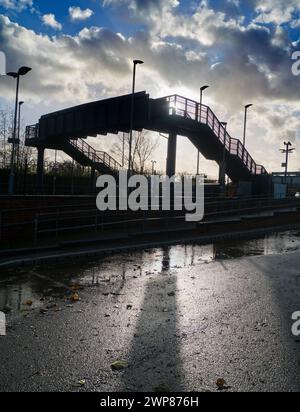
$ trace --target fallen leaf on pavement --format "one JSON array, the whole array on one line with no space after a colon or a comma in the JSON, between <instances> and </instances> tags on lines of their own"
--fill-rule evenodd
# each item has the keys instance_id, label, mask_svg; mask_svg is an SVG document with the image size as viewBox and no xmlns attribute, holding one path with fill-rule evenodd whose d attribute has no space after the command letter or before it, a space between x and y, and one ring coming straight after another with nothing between
<instances>
[{"instance_id":1,"label":"fallen leaf on pavement","mask_svg":"<svg viewBox=\"0 0 300 412\"><path fill-rule=\"evenodd\" d=\"M123 360L118 360L120 361L117 361L111 364L111 369L115 371L119 371L125 369L127 366L127 362Z\"/></svg>"},{"instance_id":2,"label":"fallen leaf on pavement","mask_svg":"<svg viewBox=\"0 0 300 412\"><path fill-rule=\"evenodd\" d=\"M221 378L217 380L216 383L217 386L219 390L225 390L229 388L227 385L226 381L222 378Z\"/></svg>"},{"instance_id":3,"label":"fallen leaf on pavement","mask_svg":"<svg viewBox=\"0 0 300 412\"><path fill-rule=\"evenodd\" d=\"M78 381L75 385L75 387L82 387L86 384L86 380L83 379L83 380Z\"/></svg>"},{"instance_id":4,"label":"fallen leaf on pavement","mask_svg":"<svg viewBox=\"0 0 300 412\"><path fill-rule=\"evenodd\" d=\"M73 302L78 302L80 299L78 293L73 293L70 299L72 303Z\"/></svg>"}]
</instances>

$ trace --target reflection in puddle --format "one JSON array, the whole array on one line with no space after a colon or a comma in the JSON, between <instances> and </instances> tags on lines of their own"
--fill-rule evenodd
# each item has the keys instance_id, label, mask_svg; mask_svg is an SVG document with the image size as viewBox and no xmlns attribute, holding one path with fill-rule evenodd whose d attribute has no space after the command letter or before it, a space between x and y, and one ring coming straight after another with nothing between
<instances>
[{"instance_id":1,"label":"reflection in puddle","mask_svg":"<svg viewBox=\"0 0 300 412\"><path fill-rule=\"evenodd\" d=\"M300 250L300 233L293 231L269 235L264 238L249 240L242 240L203 246L197 244L174 246L120 254L99 259L95 262L60 264L47 268L43 267L35 270L24 269L8 270L1 274L0 281L0 311L4 311L10 317L23 315L36 308L49 305L56 300L70 295L72 286L77 285L86 288L98 287L102 293L109 285L113 286L114 293L120 293L124 284L124 280L129 277L148 276L176 270L181 268L208 263L218 260L231 259L247 256L265 255L290 252Z\"/></svg>"}]
</instances>

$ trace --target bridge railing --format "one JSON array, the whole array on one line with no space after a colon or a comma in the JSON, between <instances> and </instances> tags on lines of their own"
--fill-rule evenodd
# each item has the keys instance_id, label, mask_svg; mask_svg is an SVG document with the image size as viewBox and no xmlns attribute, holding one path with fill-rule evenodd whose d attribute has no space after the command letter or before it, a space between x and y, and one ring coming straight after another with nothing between
<instances>
[{"instance_id":1,"label":"bridge railing","mask_svg":"<svg viewBox=\"0 0 300 412\"><path fill-rule=\"evenodd\" d=\"M80 138L72 140L69 140L70 144L77 149L86 156L94 163L100 163L105 165L111 169L115 170L119 170L123 167L116 160L107 153L103 151L97 151L84 140ZM39 135L39 124L34 124L36 125L31 125L26 127L26 140L34 139L38 139Z\"/></svg>"},{"instance_id":2,"label":"bridge railing","mask_svg":"<svg viewBox=\"0 0 300 412\"><path fill-rule=\"evenodd\" d=\"M39 135L39 124L34 124L36 125L31 125L26 127L26 131L25 136L26 140L29 139L38 139Z\"/></svg>"},{"instance_id":3,"label":"bridge railing","mask_svg":"<svg viewBox=\"0 0 300 412\"><path fill-rule=\"evenodd\" d=\"M107 153L103 151L98 151L96 150L85 141L82 139L77 139L75 140L70 140L70 144L73 146L90 159L92 162L97 163L103 164L111 169L116 171L121 169L121 165L113 158Z\"/></svg>"},{"instance_id":4,"label":"bridge railing","mask_svg":"<svg viewBox=\"0 0 300 412\"><path fill-rule=\"evenodd\" d=\"M240 140L232 138L226 130L225 126L218 119L211 109L207 106L178 95L174 95L165 97L169 105L169 115L182 117L199 122L200 123L208 125L223 145L225 145L226 149L230 154L235 155L240 159L251 173L259 175L263 174L267 174L267 172L263 166L257 165L249 153Z\"/></svg>"}]
</instances>

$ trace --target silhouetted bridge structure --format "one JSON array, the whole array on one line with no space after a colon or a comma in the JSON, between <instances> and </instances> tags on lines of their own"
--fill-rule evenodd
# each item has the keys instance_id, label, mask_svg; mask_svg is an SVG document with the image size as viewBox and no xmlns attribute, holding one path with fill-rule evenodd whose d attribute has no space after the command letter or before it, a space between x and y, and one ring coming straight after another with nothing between
<instances>
[{"instance_id":1,"label":"silhouetted bridge structure","mask_svg":"<svg viewBox=\"0 0 300 412\"><path fill-rule=\"evenodd\" d=\"M186 136L206 159L216 161L221 167L225 149L226 167L226 173L233 182L245 181L252 182L258 193L268 180L268 174L264 167L255 162L240 140L232 138L210 108L195 101L176 95L153 99L145 92L135 93L135 107L133 128L137 131L148 130L168 134L167 175L173 176L176 172L177 135ZM132 94L108 99L77 106L42 116L37 125L27 127L26 136L26 145L38 148L38 173L39 189L42 189L43 182L42 178L43 174L44 149L62 150L81 165L88 166L101 173L115 173L121 169L121 165L105 152L98 152L84 140L89 136L116 134L120 132L128 133L130 129L130 112Z\"/></svg>"}]
</instances>

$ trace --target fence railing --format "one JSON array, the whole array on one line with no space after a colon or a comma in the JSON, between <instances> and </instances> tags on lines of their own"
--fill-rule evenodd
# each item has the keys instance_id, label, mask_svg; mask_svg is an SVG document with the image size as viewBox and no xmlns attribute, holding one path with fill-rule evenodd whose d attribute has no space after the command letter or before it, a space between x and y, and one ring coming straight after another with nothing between
<instances>
[{"instance_id":1,"label":"fence railing","mask_svg":"<svg viewBox=\"0 0 300 412\"><path fill-rule=\"evenodd\" d=\"M34 228L34 238L36 245L40 236L54 234L58 238L63 233L86 230L93 230L103 232L108 229L113 230L115 229L127 232L131 227L137 232L144 233L146 228L157 224L158 228L168 227L170 223L177 223L180 221L186 225L185 216L185 212L172 211L170 212L160 212L152 214L149 212L141 212L140 216L131 213L125 212L119 215L104 214L94 209L82 211L75 211L66 213L48 214L41 214L36 216ZM272 198L262 198L260 199L237 200L222 202L212 202L206 205L206 209L204 222L212 218L217 219L224 217L236 216L254 213L262 213L271 209L275 210L289 208L300 208L300 201L296 199L275 200Z\"/></svg>"},{"instance_id":2,"label":"fence railing","mask_svg":"<svg viewBox=\"0 0 300 412\"><path fill-rule=\"evenodd\" d=\"M30 139L37 139L39 136L39 124L34 124L36 125L31 125L26 127L26 133L25 140Z\"/></svg>"},{"instance_id":3,"label":"fence railing","mask_svg":"<svg viewBox=\"0 0 300 412\"><path fill-rule=\"evenodd\" d=\"M229 153L238 157L242 161L249 171L251 173L257 175L263 175L268 173L262 165L257 165L249 153L240 140L232 138L226 130L225 126L220 122L216 116L208 106L199 104L197 102L178 95L173 95L165 98L169 104L169 115L176 116L180 116L201 123L208 125L223 145L225 145L226 149Z\"/></svg>"},{"instance_id":4,"label":"fence railing","mask_svg":"<svg viewBox=\"0 0 300 412\"><path fill-rule=\"evenodd\" d=\"M79 209L71 205L58 208L54 205L52 210L39 211L34 213L30 213L30 209L21 211L24 216L28 213L28 218L23 221L14 223L14 219L9 218L12 210L0 211L0 240L4 240L7 236L9 232L26 234L26 238L33 239L36 245L42 235L47 236L55 235L58 239L59 234L74 231L78 231L94 229L96 232L111 229L126 230L133 226L137 232L141 225L160 223L165 220L177 222L179 219L185 221L185 211L177 211L173 210L169 211L129 212L101 212L91 205L87 203L82 205ZM300 200L296 198L291 198L276 200L270 197L254 197L256 198L230 199L220 201L213 199L206 202L205 207L205 217L204 221L211 217L218 218L229 216L240 216L241 214L260 213L265 211L274 210L294 209L299 210L300 206Z\"/></svg>"},{"instance_id":5,"label":"fence railing","mask_svg":"<svg viewBox=\"0 0 300 412\"><path fill-rule=\"evenodd\" d=\"M103 151L98 151L96 150L85 141L82 139L78 139L74 140L69 141L71 145L77 149L87 157L93 162L96 163L103 164L111 169L116 171L120 170L122 166L113 158L107 153Z\"/></svg>"}]
</instances>

